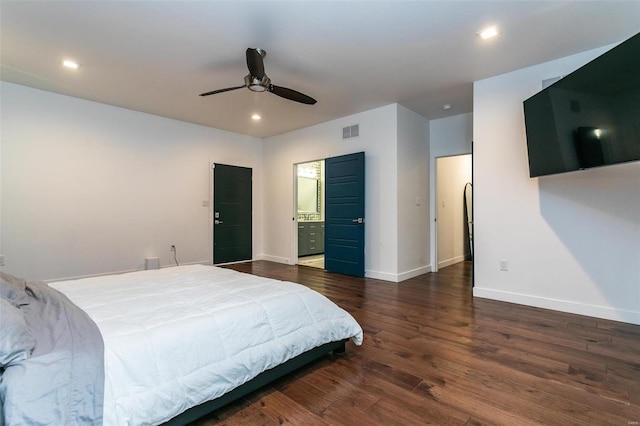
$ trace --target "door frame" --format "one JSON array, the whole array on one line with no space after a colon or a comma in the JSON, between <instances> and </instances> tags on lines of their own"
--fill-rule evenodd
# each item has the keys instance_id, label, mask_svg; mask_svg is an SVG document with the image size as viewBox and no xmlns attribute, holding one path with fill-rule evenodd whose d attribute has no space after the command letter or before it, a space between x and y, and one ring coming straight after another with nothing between
<instances>
[{"instance_id":1,"label":"door frame","mask_svg":"<svg viewBox=\"0 0 640 426\"><path fill-rule=\"evenodd\" d=\"M469 153L460 153L462 154L444 155L435 157L434 176L435 209L434 222L435 227L434 231L435 241L434 260L435 270L431 270L436 273L439 269L439 256L438 231L439 227L438 218L438 213L440 209L439 203L438 182L437 178L438 174L438 160L449 158L463 157L468 156L471 160L471 167L470 171L471 181L473 180L473 156ZM473 205L473 195L471 200Z\"/></svg>"},{"instance_id":2,"label":"door frame","mask_svg":"<svg viewBox=\"0 0 640 426\"><path fill-rule=\"evenodd\" d=\"M297 265L299 260L298 241L298 190L298 178L297 171L298 165L320 161L324 162L327 158L319 158L321 159L316 159L301 161L293 164L292 171L293 192L292 217L292 242L291 240L292 254L290 264L293 265ZM324 183L323 185L322 191L324 191ZM324 212L320 216L324 217ZM324 211L324 206L323 204L322 209Z\"/></svg>"},{"instance_id":3,"label":"door frame","mask_svg":"<svg viewBox=\"0 0 640 426\"><path fill-rule=\"evenodd\" d=\"M232 163L215 160L210 157L209 160L209 192L208 190L209 200L202 200L202 206L205 207L205 203L208 207L208 224L209 228L208 237L209 264L213 266L214 264L214 252L213 248L215 228L214 223L214 193L215 163L246 168L254 170L254 165ZM253 231L255 227L253 212L254 201L254 193L253 182L252 185L251 193L252 207L252 255L250 261L255 261L253 251L255 247L254 240L255 236ZM247 262L246 260L242 261L225 263L228 264Z\"/></svg>"},{"instance_id":4,"label":"door frame","mask_svg":"<svg viewBox=\"0 0 640 426\"><path fill-rule=\"evenodd\" d=\"M291 209L292 213L291 238L291 254L289 264L293 265L297 265L299 261L298 240L298 216L297 212L298 202L297 169L299 165L312 162L320 161L324 162L324 181L322 187L323 194L322 198L324 201L322 207L322 218L326 222L326 192L327 182L326 163L329 159L357 154L361 153L365 156L365 151L356 151L343 154L335 154L331 156L326 156L319 158L301 161L293 163L291 171L292 173L292 188L293 188ZM363 256L363 262L365 262L365 269L362 277L366 276L366 239L363 235L365 246ZM366 205L365 210L363 217L366 217ZM326 249L326 238L325 240L325 251ZM325 238L326 236L326 227L325 229ZM365 188L365 196L366 194L366 186Z\"/></svg>"},{"instance_id":5,"label":"door frame","mask_svg":"<svg viewBox=\"0 0 640 426\"><path fill-rule=\"evenodd\" d=\"M471 155L471 172L472 194L472 205L471 209L473 214L475 200L474 193L474 175L473 164L474 160L473 151L473 143L471 143L471 152L464 152L441 155L432 158L430 182L430 214L431 218L430 225L430 252L431 272L438 272L438 213L437 174L437 160L441 158L456 157L467 155ZM473 250L472 263L473 267L475 264L475 239L472 239Z\"/></svg>"}]
</instances>

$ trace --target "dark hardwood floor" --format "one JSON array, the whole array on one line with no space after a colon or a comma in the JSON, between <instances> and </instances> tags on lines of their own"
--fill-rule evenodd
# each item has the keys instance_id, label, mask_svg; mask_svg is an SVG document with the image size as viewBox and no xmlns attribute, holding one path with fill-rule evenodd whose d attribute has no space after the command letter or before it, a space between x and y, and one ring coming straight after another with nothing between
<instances>
[{"instance_id":1,"label":"dark hardwood floor","mask_svg":"<svg viewBox=\"0 0 640 426\"><path fill-rule=\"evenodd\" d=\"M332 424L355 425L531 425L637 425L640 420L640 326L471 297L470 263L464 262L397 284L377 280L348 277L308 267L259 261L229 266L240 271L304 284L323 294L351 313L365 330L364 344L358 348L350 341L345 355L327 357L213 414L193 425L317 425Z\"/></svg>"}]
</instances>

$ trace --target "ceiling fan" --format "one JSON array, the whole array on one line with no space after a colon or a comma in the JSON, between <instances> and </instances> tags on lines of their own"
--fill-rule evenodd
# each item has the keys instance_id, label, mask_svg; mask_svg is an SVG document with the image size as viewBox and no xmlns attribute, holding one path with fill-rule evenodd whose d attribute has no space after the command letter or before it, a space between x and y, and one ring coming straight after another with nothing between
<instances>
[{"instance_id":1,"label":"ceiling fan","mask_svg":"<svg viewBox=\"0 0 640 426\"><path fill-rule=\"evenodd\" d=\"M248 48L246 51L246 57L249 74L244 77L244 85L217 90L212 91L200 94L200 96L207 96L215 94L234 90L242 88L247 88L252 91L257 92L262 92L267 91L286 99L306 104L312 105L316 103L316 100L295 90L279 86L273 85L270 79L265 73L263 60L266 55L266 51L259 48Z\"/></svg>"}]
</instances>

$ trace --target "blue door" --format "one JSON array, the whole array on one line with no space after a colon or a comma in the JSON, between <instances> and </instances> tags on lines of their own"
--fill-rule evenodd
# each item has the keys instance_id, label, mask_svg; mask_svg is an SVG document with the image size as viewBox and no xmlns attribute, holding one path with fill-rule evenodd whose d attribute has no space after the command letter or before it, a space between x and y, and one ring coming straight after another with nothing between
<instances>
[{"instance_id":1,"label":"blue door","mask_svg":"<svg viewBox=\"0 0 640 426\"><path fill-rule=\"evenodd\" d=\"M327 271L362 277L364 276L364 177L364 152L325 159L325 267Z\"/></svg>"}]
</instances>

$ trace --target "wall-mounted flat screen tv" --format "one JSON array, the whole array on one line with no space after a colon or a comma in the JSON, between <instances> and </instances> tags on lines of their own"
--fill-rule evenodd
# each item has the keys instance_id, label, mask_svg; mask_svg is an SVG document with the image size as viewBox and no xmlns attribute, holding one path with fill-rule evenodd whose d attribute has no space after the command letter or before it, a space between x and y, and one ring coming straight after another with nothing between
<instances>
[{"instance_id":1,"label":"wall-mounted flat screen tv","mask_svg":"<svg viewBox=\"0 0 640 426\"><path fill-rule=\"evenodd\" d=\"M634 36L524 101L524 109L530 176L535 177L640 160L640 32Z\"/></svg>"}]
</instances>

